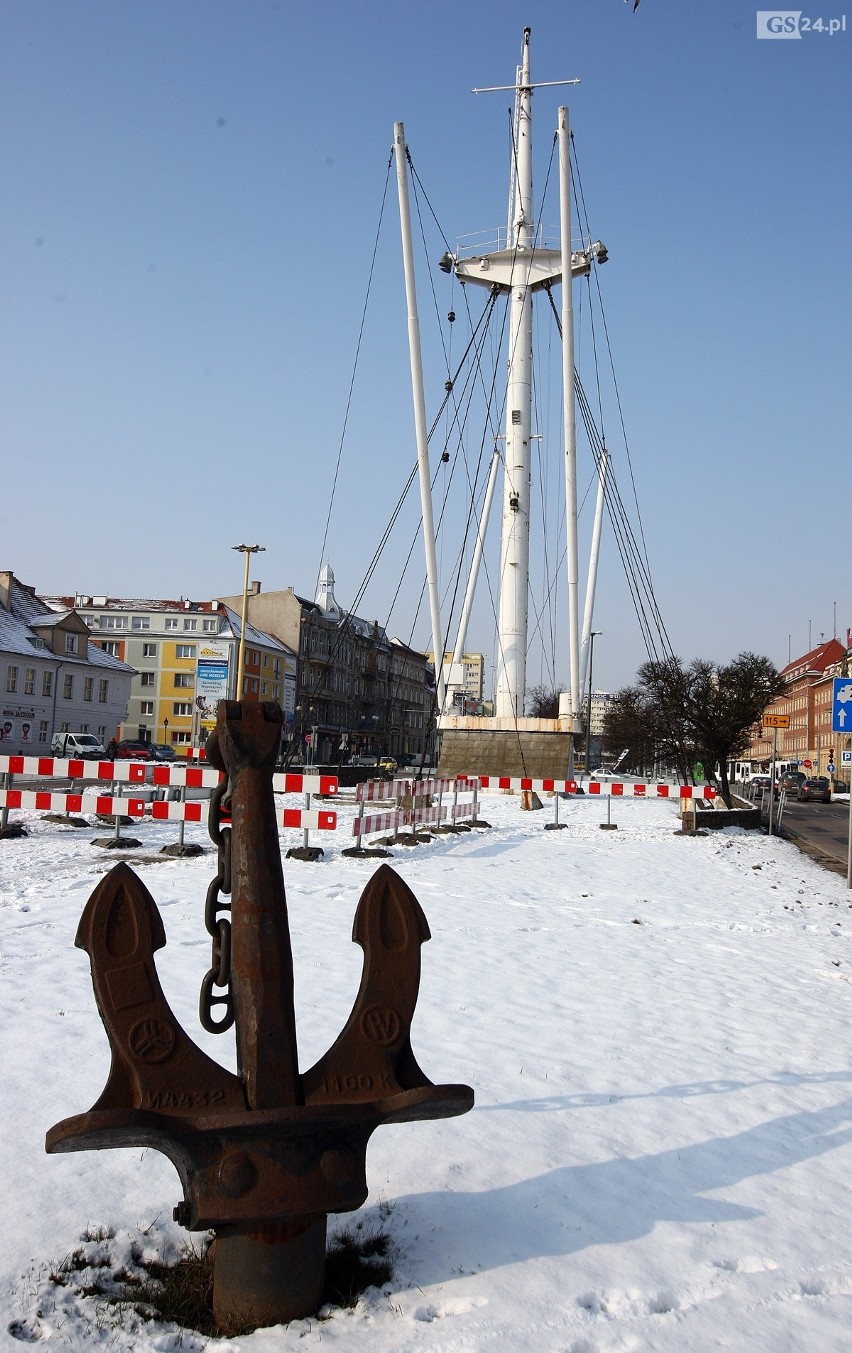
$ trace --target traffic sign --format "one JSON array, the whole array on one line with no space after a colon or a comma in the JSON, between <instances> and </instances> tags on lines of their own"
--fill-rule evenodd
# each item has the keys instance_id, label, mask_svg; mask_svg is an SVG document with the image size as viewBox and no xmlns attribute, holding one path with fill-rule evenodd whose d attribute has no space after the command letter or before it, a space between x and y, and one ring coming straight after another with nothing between
<instances>
[{"instance_id":1,"label":"traffic sign","mask_svg":"<svg viewBox=\"0 0 852 1353\"><path fill-rule=\"evenodd\" d=\"M834 774L835 770L835 766L834 763L829 763L827 767L827 772L830 774Z\"/></svg>"},{"instance_id":2,"label":"traffic sign","mask_svg":"<svg viewBox=\"0 0 852 1353\"><path fill-rule=\"evenodd\" d=\"M763 726L766 728L779 728L788 729L790 726L790 716L778 714L764 714L763 719Z\"/></svg>"},{"instance_id":3,"label":"traffic sign","mask_svg":"<svg viewBox=\"0 0 852 1353\"><path fill-rule=\"evenodd\" d=\"M843 750L841 753L841 761L843 765L852 765L852 750Z\"/></svg>"},{"instance_id":4,"label":"traffic sign","mask_svg":"<svg viewBox=\"0 0 852 1353\"><path fill-rule=\"evenodd\" d=\"M848 677L835 677L833 681L832 700L832 731L839 732L852 731L852 680Z\"/></svg>"}]
</instances>

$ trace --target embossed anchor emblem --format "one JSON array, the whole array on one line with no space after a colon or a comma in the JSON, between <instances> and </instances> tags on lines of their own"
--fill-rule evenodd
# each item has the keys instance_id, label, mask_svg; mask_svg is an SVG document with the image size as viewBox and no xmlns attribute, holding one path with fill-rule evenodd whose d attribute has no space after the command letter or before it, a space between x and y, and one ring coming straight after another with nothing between
<instances>
[{"instance_id":1,"label":"embossed anchor emblem","mask_svg":"<svg viewBox=\"0 0 852 1353\"><path fill-rule=\"evenodd\" d=\"M96 1001L111 1045L112 1063L104 1091L88 1112L58 1122L46 1135L48 1153L129 1145L154 1147L173 1161L185 1194L174 1214L189 1229L214 1229L214 1312L220 1320L235 1315L258 1324L290 1320L315 1311L322 1293L327 1213L357 1209L367 1196L366 1147L372 1132L383 1123L453 1116L471 1109L474 1094L468 1085L434 1085L422 1072L411 1049L410 1028L419 989L421 945L431 937L425 917L410 888L385 864L376 871L363 891L354 919L353 938L364 950L362 980L349 1019L329 1050L304 1074L298 1072L290 935L271 781L283 719L279 706L222 702L207 757L228 774L231 824L210 829L217 840L230 831L227 868L220 867L217 892L231 891L230 920L214 918L214 985L231 984L228 995L211 999L226 1004L229 1015L213 1028L236 1027L238 1076L226 1070L195 1045L178 1023L161 990L153 954L166 943L162 919L148 890L128 865L118 863L94 890L81 919L75 943L89 953ZM210 1014L210 982L201 1015Z\"/></svg>"}]
</instances>

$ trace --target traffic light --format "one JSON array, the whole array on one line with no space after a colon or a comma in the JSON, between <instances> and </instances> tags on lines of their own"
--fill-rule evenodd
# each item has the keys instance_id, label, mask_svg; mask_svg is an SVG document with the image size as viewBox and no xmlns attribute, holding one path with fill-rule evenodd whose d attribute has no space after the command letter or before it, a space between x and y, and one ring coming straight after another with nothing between
<instances>
[{"instance_id":1,"label":"traffic light","mask_svg":"<svg viewBox=\"0 0 852 1353\"><path fill-rule=\"evenodd\" d=\"M830 763L834 763L835 755L834 748L830 748L829 751L829 759L828 757Z\"/></svg>"}]
</instances>

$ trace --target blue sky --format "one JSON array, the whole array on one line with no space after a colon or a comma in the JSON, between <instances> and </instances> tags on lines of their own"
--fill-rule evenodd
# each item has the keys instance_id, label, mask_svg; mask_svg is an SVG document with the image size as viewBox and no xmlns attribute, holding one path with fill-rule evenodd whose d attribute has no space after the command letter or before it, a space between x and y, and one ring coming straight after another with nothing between
<instances>
[{"instance_id":1,"label":"blue sky","mask_svg":"<svg viewBox=\"0 0 852 1353\"><path fill-rule=\"evenodd\" d=\"M533 79L582 78L577 88L539 90L535 98L535 189L544 187L558 105L568 102L592 232L610 249L600 280L642 522L660 607L676 653L724 660L752 648L779 663L852 624L850 545L850 109L852 30L780 42L756 40L756 6L736 0L643 0L637 12L621 1L327 4L311 10L269 0L0 0L0 431L3 463L0 564L42 591L206 598L240 591L243 563L229 548L241 540L267 547L254 574L264 586L314 594L395 122L401 119L423 192L448 239L505 223L509 94L472 95L472 86L512 83L525 24L531 26ZM342 605L352 604L415 457L396 195L390 182L326 547ZM420 512L412 494L358 610L428 648L428 607L413 621L424 564L419 540L391 611ZM645 655L610 528L606 528L596 614L595 685L625 685ZM444 246L427 221L428 261L417 252L429 419L444 395L438 324L455 307L454 357L465 343L460 288L433 267ZM553 347L539 377L541 431L558 468L558 354ZM605 425L623 498L633 493L611 392L604 391ZM488 595L477 606L468 646L493 649ZM440 554L446 586L456 548L449 527ZM550 679L549 664L531 657L528 684ZM556 468L540 472L549 499L561 498ZM558 639L556 680L567 677L567 638ZM580 370L591 355L587 328L578 338ZM591 473L587 449L580 447L581 493ZM844 0L807 15L840 18ZM559 219L552 192L544 219ZM542 352L555 340L543 325Z\"/></svg>"}]
</instances>

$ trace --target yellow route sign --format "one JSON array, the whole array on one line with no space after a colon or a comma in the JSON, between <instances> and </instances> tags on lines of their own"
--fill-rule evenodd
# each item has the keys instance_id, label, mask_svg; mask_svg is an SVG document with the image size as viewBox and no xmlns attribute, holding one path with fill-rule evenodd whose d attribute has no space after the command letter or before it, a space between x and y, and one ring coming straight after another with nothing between
<instances>
[{"instance_id":1,"label":"yellow route sign","mask_svg":"<svg viewBox=\"0 0 852 1353\"><path fill-rule=\"evenodd\" d=\"M765 714L763 717L763 726L766 728L781 728L786 729L790 727L790 716L778 714Z\"/></svg>"}]
</instances>

